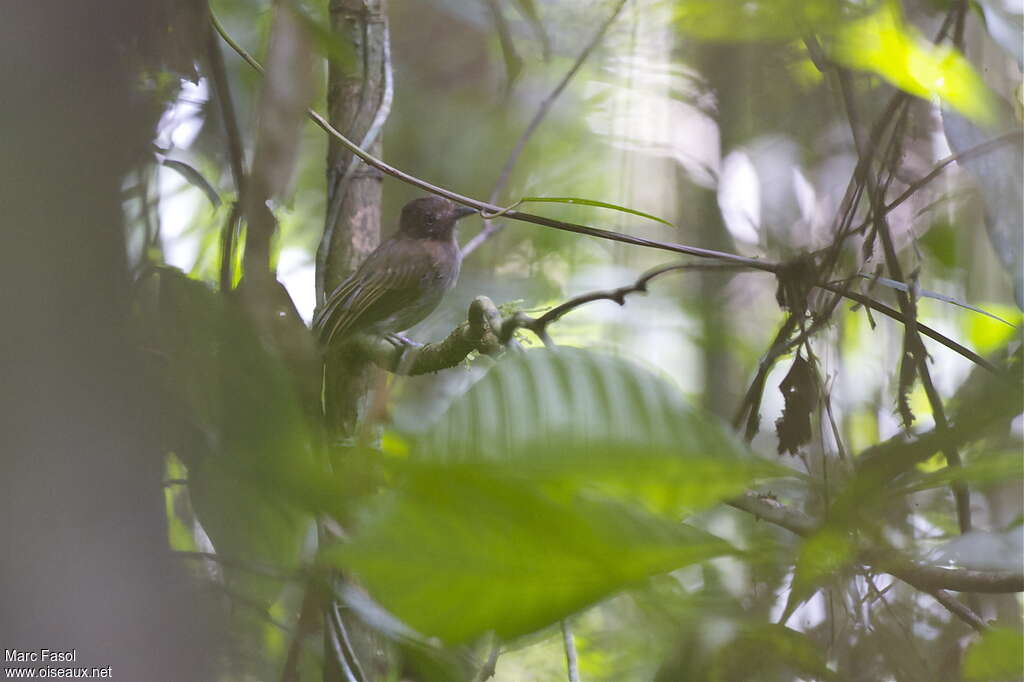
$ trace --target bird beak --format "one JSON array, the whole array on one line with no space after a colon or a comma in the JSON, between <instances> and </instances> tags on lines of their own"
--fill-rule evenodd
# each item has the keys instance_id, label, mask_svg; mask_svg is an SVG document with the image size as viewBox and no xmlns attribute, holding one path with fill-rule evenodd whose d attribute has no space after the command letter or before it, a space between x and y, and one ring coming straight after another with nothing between
<instances>
[{"instance_id":1,"label":"bird beak","mask_svg":"<svg viewBox=\"0 0 1024 682\"><path fill-rule=\"evenodd\" d=\"M461 205L456 205L453 210L453 214L455 221L463 217L478 213L477 209Z\"/></svg>"}]
</instances>

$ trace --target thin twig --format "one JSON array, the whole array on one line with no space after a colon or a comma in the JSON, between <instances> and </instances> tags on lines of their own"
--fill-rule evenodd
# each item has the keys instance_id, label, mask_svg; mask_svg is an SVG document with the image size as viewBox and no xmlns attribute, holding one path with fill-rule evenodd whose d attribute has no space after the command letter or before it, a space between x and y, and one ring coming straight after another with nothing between
<instances>
[{"instance_id":1,"label":"thin twig","mask_svg":"<svg viewBox=\"0 0 1024 682\"><path fill-rule=\"evenodd\" d=\"M509 218L578 234L582 234L598 238L704 258L720 260L768 272L777 272L779 265L770 262L715 250L647 239L583 225L556 220L533 214L517 211L508 211L504 214ZM307 115L319 127L337 140L340 144L369 165L405 183L480 211L492 212L503 211L503 207L475 199L433 184L392 166L361 148L336 129L320 113L307 108ZM228 45L233 49L253 68L263 74L264 69L255 58L230 37L214 15L214 26Z\"/></svg>"},{"instance_id":2,"label":"thin twig","mask_svg":"<svg viewBox=\"0 0 1024 682\"><path fill-rule=\"evenodd\" d=\"M621 12L628 0L620 0L612 12L598 30L557 85L541 103L533 117L517 141L505 162L488 200L492 204L496 204L501 194L507 185L513 170L530 139L550 110L556 100L602 40L610 27ZM464 257L470 254L492 235L500 231L502 224L498 222L488 221L486 227L469 241L462 249Z\"/></svg>"},{"instance_id":3,"label":"thin twig","mask_svg":"<svg viewBox=\"0 0 1024 682\"><path fill-rule=\"evenodd\" d=\"M572 629L568 619L561 620L561 628L566 658L568 682L580 682L577 655Z\"/></svg>"},{"instance_id":4,"label":"thin twig","mask_svg":"<svg viewBox=\"0 0 1024 682\"><path fill-rule=\"evenodd\" d=\"M319 592L316 588L317 583L311 580L307 583L300 610L294 634L288 648L282 670L281 682L299 682L299 666L304 638L312 628L319 598Z\"/></svg>"},{"instance_id":5,"label":"thin twig","mask_svg":"<svg viewBox=\"0 0 1024 682\"><path fill-rule=\"evenodd\" d=\"M551 323L557 321L569 312L587 303L599 300L610 300L624 306L626 296L635 293L647 293L647 286L652 280L661 275L671 272L689 270L733 270L738 267L730 264L720 264L682 263L662 266L650 270L639 277L634 283L611 290L590 292L570 299L545 313L534 322L535 326L540 329L544 329Z\"/></svg>"},{"instance_id":6,"label":"thin twig","mask_svg":"<svg viewBox=\"0 0 1024 682\"><path fill-rule=\"evenodd\" d=\"M586 304L601 300L609 300L624 306L626 296L635 293L646 293L648 284L658 276L671 272L689 270L732 270L740 266L725 263L682 263L661 266L648 271L639 277L634 283L613 289L589 292L572 298L548 311L537 319L521 312L516 313L502 322L498 338L503 343L508 342L517 329L526 329L534 333L548 347L554 346L546 330L550 324L558 321L568 313Z\"/></svg>"},{"instance_id":7,"label":"thin twig","mask_svg":"<svg viewBox=\"0 0 1024 682\"><path fill-rule=\"evenodd\" d=\"M937 428L944 431L948 427L941 398L933 383L928 364L928 354L920 337L916 301L908 292L897 289L896 296L900 311L904 318L904 356L900 363L912 361L928 399ZM879 237L882 244L886 267L894 280L903 284L905 280L885 211L885 187L880 187L870 171L864 175L867 185L874 224L874 231ZM969 490L963 481L954 481L951 485L956 504L958 522L961 533L968 532L972 526ZM840 76L840 89L849 114L851 129L856 130L855 108L853 104L853 94L847 71L838 65L832 65ZM943 452L949 467L960 468L962 464L958 450L954 447L947 447ZM901 370L900 400L902 405L904 400L903 392L908 388L903 385L903 374ZM902 129L898 124L891 146L895 151L897 147L895 137ZM895 153L890 163L896 164ZM858 149L858 154L864 154L863 149ZM905 418L909 418L909 409Z\"/></svg>"},{"instance_id":8,"label":"thin twig","mask_svg":"<svg viewBox=\"0 0 1024 682\"><path fill-rule=\"evenodd\" d=\"M931 171L921 178L911 183L902 194L884 207L884 212L889 213L908 199L916 192L929 183L944 171L951 164L987 154L997 149L1006 143L1019 138L1024 134L1019 130L1003 134L981 143L962 152L948 156L938 161ZM858 228L855 232L862 228Z\"/></svg>"},{"instance_id":9,"label":"thin twig","mask_svg":"<svg viewBox=\"0 0 1024 682\"><path fill-rule=\"evenodd\" d=\"M492 644L487 658L474 681L476 682L485 682L495 675L497 662L501 649L500 642L496 636Z\"/></svg>"},{"instance_id":10,"label":"thin twig","mask_svg":"<svg viewBox=\"0 0 1024 682\"><path fill-rule=\"evenodd\" d=\"M497 0L483 0L491 15L498 38L506 68L505 97L510 94L518 78L522 68L522 60L517 51L501 6Z\"/></svg>"},{"instance_id":11,"label":"thin twig","mask_svg":"<svg viewBox=\"0 0 1024 682\"><path fill-rule=\"evenodd\" d=\"M888 573L921 590L946 590L998 594L1005 593L1024 592L1024 573L1007 571L985 571L929 565L915 561L890 548L863 551L859 556L860 560L882 572ZM755 493L748 493L725 502L728 505L785 529L801 537L810 537L818 530L818 522L802 512L788 507L769 497Z\"/></svg>"},{"instance_id":12,"label":"thin twig","mask_svg":"<svg viewBox=\"0 0 1024 682\"><path fill-rule=\"evenodd\" d=\"M241 214L241 204L239 199L233 202L227 218L221 229L221 243L219 275L219 286L221 292L229 291L233 285L233 274L232 265L235 235L236 235Z\"/></svg>"},{"instance_id":13,"label":"thin twig","mask_svg":"<svg viewBox=\"0 0 1024 682\"><path fill-rule=\"evenodd\" d=\"M367 682L368 679L360 663L350 639L339 609L338 601L335 599L330 602L329 607L337 635L347 662L350 666L353 674L357 682Z\"/></svg>"},{"instance_id":14,"label":"thin twig","mask_svg":"<svg viewBox=\"0 0 1024 682\"><path fill-rule=\"evenodd\" d=\"M211 78L219 105L227 142L229 164L236 188L237 198L222 229L219 282L221 291L228 291L233 284L232 269L232 258L233 246L240 214L240 206L246 182L245 169L244 148L231 95L224 58L219 45L215 31L207 29L207 50L211 72ZM216 19L211 13L211 21L217 26Z\"/></svg>"},{"instance_id":15,"label":"thin twig","mask_svg":"<svg viewBox=\"0 0 1024 682\"><path fill-rule=\"evenodd\" d=\"M940 589L929 590L924 591L930 595L940 604L947 609L950 613L959 618L980 633L986 632L990 629L987 623L977 614L970 608L962 602L954 597L944 590Z\"/></svg>"},{"instance_id":16,"label":"thin twig","mask_svg":"<svg viewBox=\"0 0 1024 682\"><path fill-rule=\"evenodd\" d=\"M999 370L987 360L964 346L952 340L924 324L918 321L917 327L919 332L964 357L994 374L998 374ZM818 287L841 295L868 307L886 316L906 324L905 317L898 311L868 296L855 292L847 290L840 286L832 284L817 284Z\"/></svg>"},{"instance_id":17,"label":"thin twig","mask_svg":"<svg viewBox=\"0 0 1024 682\"><path fill-rule=\"evenodd\" d=\"M579 224L565 222L519 211L506 211L504 215L512 219L612 241L688 255L700 258L711 259L766 272L776 273L784 266L776 263L715 250L647 239ZM342 145L369 165L408 184L478 210L488 212L505 211L503 207L478 200L432 184L394 167L366 152L334 128L322 115L310 109L306 112L316 125L339 141ZM898 312L866 297L826 283L817 283L819 287L859 302L902 322L907 322ZM922 332L940 343L994 372L994 367L972 351L932 330L925 332L922 325ZM262 66L227 34L219 22L213 17L214 25L224 40L251 66L262 73Z\"/></svg>"},{"instance_id":18,"label":"thin twig","mask_svg":"<svg viewBox=\"0 0 1024 682\"><path fill-rule=\"evenodd\" d=\"M335 662L340 670L344 675L347 682L363 682L355 677L354 673L348 662L339 637L338 625L333 617L328 617L325 623L325 627L327 631L328 639L331 645L331 653ZM330 605L326 608L330 609Z\"/></svg>"}]
</instances>

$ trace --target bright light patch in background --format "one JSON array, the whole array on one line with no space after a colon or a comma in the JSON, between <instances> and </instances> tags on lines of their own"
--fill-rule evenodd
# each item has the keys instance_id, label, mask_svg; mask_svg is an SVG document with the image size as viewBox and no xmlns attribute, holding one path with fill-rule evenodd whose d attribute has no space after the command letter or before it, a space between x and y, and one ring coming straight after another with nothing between
<instances>
[{"instance_id":1,"label":"bright light patch in background","mask_svg":"<svg viewBox=\"0 0 1024 682\"><path fill-rule=\"evenodd\" d=\"M163 166L157 166L157 183L160 198L159 211L161 227L161 237L165 260L168 264L187 272L192 271L199 253L200 237L199 233L187 233L187 229L198 209L201 201L207 201L201 192L185 182L179 173ZM207 81L201 78L197 84L183 79L177 100L169 106L159 121L155 143L162 149L186 150L192 145L203 125L202 109L209 97Z\"/></svg>"},{"instance_id":2,"label":"bright light patch in background","mask_svg":"<svg viewBox=\"0 0 1024 682\"><path fill-rule=\"evenodd\" d=\"M718 202L726 227L735 239L755 245L759 241L760 211L760 185L756 170L747 152L738 150L730 153L723 161L718 190Z\"/></svg>"},{"instance_id":3,"label":"bright light patch in background","mask_svg":"<svg viewBox=\"0 0 1024 682\"><path fill-rule=\"evenodd\" d=\"M191 271L195 264L199 253L200 237L199 232L187 230L199 206L199 202L206 200L200 191L192 187L176 171L159 165L157 171L158 192L161 198L159 209L161 227L160 234L166 263L187 273Z\"/></svg>"},{"instance_id":4,"label":"bright light patch in background","mask_svg":"<svg viewBox=\"0 0 1024 682\"><path fill-rule=\"evenodd\" d=\"M310 323L316 303L315 296L315 267L312 257L305 249L293 247L282 248L278 264L278 278L288 291L300 315L306 323Z\"/></svg>"},{"instance_id":5,"label":"bright light patch in background","mask_svg":"<svg viewBox=\"0 0 1024 682\"><path fill-rule=\"evenodd\" d=\"M196 83L183 79L177 100L164 112L158 124L157 131L156 144L163 149L173 148L180 149L188 149L196 138L203 124L202 109L209 97L207 81L203 77Z\"/></svg>"}]
</instances>

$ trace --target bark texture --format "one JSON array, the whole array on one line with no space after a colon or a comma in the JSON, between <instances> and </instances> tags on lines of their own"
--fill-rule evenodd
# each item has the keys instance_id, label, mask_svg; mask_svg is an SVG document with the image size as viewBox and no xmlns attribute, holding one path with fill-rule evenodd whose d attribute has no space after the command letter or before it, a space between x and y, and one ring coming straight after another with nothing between
<instances>
[{"instance_id":1,"label":"bark texture","mask_svg":"<svg viewBox=\"0 0 1024 682\"><path fill-rule=\"evenodd\" d=\"M389 107L388 38L385 0L331 0L330 11L332 29L339 40L349 44L354 60L344 63L336 58L330 61L328 77L328 110L330 123L377 157L382 153L381 125ZM334 139L329 143L327 163L327 206L324 234L317 257L317 298L319 302L354 270L380 243L382 180L380 172L361 163ZM370 386L370 376L365 361L336 356L328 363L325 392L328 428L332 441L344 443L352 437L361 418Z\"/></svg>"},{"instance_id":2,"label":"bark texture","mask_svg":"<svg viewBox=\"0 0 1024 682\"><path fill-rule=\"evenodd\" d=\"M389 46L385 0L330 0L330 22L335 38L349 46L352 60L329 60L327 102L329 123L378 158L382 155L381 129L390 107ZM317 255L316 291L318 304L380 244L382 173L363 164L333 138L329 144L327 159L327 205L324 234ZM330 356L326 362L324 396L326 425L332 458L344 457L347 446L353 443L368 402L373 368L365 358L343 351ZM341 617L360 665L371 680L381 679L390 666L388 647L372 629L342 610ZM324 682L343 682L348 678L332 656L325 655ZM330 632L325 632L325 653L330 650Z\"/></svg>"}]
</instances>

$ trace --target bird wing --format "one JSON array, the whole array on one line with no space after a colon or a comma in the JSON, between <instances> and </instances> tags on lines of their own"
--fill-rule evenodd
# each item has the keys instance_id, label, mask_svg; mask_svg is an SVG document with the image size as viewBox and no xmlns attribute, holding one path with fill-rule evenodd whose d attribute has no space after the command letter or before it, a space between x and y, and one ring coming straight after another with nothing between
<instances>
[{"instance_id":1,"label":"bird wing","mask_svg":"<svg viewBox=\"0 0 1024 682\"><path fill-rule=\"evenodd\" d=\"M347 279L337 286L314 316L313 327L325 345L352 332L371 325L416 302L425 276L424 267L430 260L416 241L396 239L388 242L376 251Z\"/></svg>"}]
</instances>

